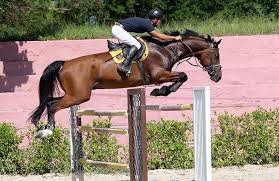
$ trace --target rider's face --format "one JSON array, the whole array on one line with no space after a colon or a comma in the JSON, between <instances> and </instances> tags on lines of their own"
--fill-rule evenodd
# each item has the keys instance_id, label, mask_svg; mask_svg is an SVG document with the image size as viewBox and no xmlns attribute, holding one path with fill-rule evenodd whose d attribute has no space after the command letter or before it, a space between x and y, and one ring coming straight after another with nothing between
<instances>
[{"instance_id":1,"label":"rider's face","mask_svg":"<svg viewBox=\"0 0 279 181\"><path fill-rule=\"evenodd\" d=\"M156 18L156 19L153 20L153 25L157 27L158 26L161 24L161 20Z\"/></svg>"},{"instance_id":2,"label":"rider's face","mask_svg":"<svg viewBox=\"0 0 279 181\"><path fill-rule=\"evenodd\" d=\"M161 24L161 20L159 18L156 23L156 26L159 26Z\"/></svg>"}]
</instances>

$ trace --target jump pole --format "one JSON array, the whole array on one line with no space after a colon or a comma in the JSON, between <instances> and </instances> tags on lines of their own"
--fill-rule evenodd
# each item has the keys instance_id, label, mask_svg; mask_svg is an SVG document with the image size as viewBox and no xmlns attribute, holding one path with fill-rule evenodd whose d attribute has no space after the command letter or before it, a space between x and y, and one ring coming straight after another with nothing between
<instances>
[{"instance_id":1,"label":"jump pole","mask_svg":"<svg viewBox=\"0 0 279 181\"><path fill-rule=\"evenodd\" d=\"M132 154L132 161L130 161L130 171L134 173L129 174L135 176L130 180L147 180L147 169L146 165L147 159L147 153L141 151L146 150L146 138L140 136L146 136L145 130L146 126L145 124L146 118L146 110L161 110L165 111L178 110L191 110L193 107L194 134L195 160L195 181L212 181L212 177L211 172L212 169L211 164L211 148L210 109L210 89L207 85L207 87L199 87L193 88L193 105L188 105L170 106L164 107L166 106L146 105L145 102L145 96L144 89L132 89L128 90L128 100L129 124L135 124L133 125L129 125L129 133L134 132L139 132L129 136L130 157ZM72 164L72 172L80 174L79 170L77 165ZM71 154L76 151L79 152L79 149L75 150L75 146L71 144ZM125 114L125 111L115 111L118 113L112 113L112 115ZM145 123L139 125L139 122L135 122L135 120L143 121ZM78 136L77 140L82 139L81 132ZM77 126L81 127L80 120L78 120ZM72 120L70 119L70 127L73 127ZM77 111L71 108L71 114ZM89 112L85 112L84 115L91 114ZM71 136L75 133L71 131ZM133 141L136 137L138 141ZM143 162L138 162L139 158ZM115 130L108 130L108 132L113 131ZM73 176L73 180L75 180L75 176ZM72 118L76 115L71 115ZM72 158L72 163L75 159ZM101 132L104 130L98 130ZM122 134L126 134L124 131ZM141 153L138 152L140 149ZM136 130L131 130L136 128Z\"/></svg>"},{"instance_id":2,"label":"jump pole","mask_svg":"<svg viewBox=\"0 0 279 181\"><path fill-rule=\"evenodd\" d=\"M70 124L70 145L71 159L72 181L84 181L84 164L90 164L95 166L99 166L109 168L117 168L130 169L130 181L148 181L147 164L147 152L146 129L146 114L145 89L141 88L139 89L129 89L127 92L128 107L128 111L121 110L111 111L80 110L79 110L78 106L72 106L70 109L70 116L69 120ZM93 132L119 134L129 135L129 149L130 165L124 164L115 163L90 160L84 158L82 138L82 132ZM81 121L81 116L128 116L128 131L123 129L105 128L98 128L87 126L82 126Z\"/></svg>"}]
</instances>

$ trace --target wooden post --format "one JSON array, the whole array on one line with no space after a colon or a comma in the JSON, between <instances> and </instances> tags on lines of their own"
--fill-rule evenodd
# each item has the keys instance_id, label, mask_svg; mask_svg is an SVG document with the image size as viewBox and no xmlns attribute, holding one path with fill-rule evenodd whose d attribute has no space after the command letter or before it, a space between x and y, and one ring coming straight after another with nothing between
<instances>
[{"instance_id":1,"label":"wooden post","mask_svg":"<svg viewBox=\"0 0 279 181\"><path fill-rule=\"evenodd\" d=\"M129 144L130 166L130 181L148 181L147 160L147 152L146 129L146 109L145 93L145 89L141 88L139 89L130 89L127 91L128 97L128 122L129 140Z\"/></svg>"}]
</instances>

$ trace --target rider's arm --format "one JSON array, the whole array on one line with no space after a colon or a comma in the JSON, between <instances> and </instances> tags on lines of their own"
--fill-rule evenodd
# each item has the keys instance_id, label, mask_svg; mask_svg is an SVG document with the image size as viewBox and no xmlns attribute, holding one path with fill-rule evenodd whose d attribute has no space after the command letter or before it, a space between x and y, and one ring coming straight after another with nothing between
<instances>
[{"instance_id":1,"label":"rider's arm","mask_svg":"<svg viewBox=\"0 0 279 181\"><path fill-rule=\"evenodd\" d=\"M169 41L177 40L181 40L181 36L172 36L160 33L161 32L156 31L152 31L148 33L153 36L162 40Z\"/></svg>"}]
</instances>

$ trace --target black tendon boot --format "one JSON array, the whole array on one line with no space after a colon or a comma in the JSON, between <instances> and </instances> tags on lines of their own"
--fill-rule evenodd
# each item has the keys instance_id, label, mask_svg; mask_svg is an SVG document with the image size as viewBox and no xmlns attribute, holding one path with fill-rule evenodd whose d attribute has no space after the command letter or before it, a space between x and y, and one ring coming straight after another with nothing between
<instances>
[{"instance_id":1,"label":"black tendon boot","mask_svg":"<svg viewBox=\"0 0 279 181\"><path fill-rule=\"evenodd\" d=\"M131 72L131 69L130 64L133 58L136 54L138 50L139 49L135 46L131 46L131 47L128 52L126 58L123 63L122 63L116 68L120 71L126 73L127 76L129 76Z\"/></svg>"}]
</instances>

